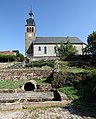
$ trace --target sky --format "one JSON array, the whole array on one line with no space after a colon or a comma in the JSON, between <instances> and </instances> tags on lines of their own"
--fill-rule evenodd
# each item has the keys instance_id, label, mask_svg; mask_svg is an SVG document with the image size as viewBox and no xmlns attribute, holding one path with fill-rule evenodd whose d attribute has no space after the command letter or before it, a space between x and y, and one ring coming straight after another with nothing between
<instances>
[{"instance_id":1,"label":"sky","mask_svg":"<svg viewBox=\"0 0 96 119\"><path fill-rule=\"evenodd\" d=\"M44 37L51 36L62 36L66 37L68 36L73 37L77 37L83 41L83 42L87 43L87 39L88 35L92 33L94 31L96 31L96 0L0 0L0 51L11 50L18 50L23 54L25 54L25 30L26 20L29 16L28 14L30 10L30 6L32 5L32 12L33 12L36 25L36 36L46 36Z\"/></svg>"}]
</instances>

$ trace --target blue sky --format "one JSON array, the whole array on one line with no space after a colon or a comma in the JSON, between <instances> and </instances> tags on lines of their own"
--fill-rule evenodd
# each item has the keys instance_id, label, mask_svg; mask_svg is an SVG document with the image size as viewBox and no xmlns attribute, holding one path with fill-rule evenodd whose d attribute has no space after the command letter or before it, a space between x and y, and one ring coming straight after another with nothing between
<instances>
[{"instance_id":1,"label":"blue sky","mask_svg":"<svg viewBox=\"0 0 96 119\"><path fill-rule=\"evenodd\" d=\"M34 15L35 23L36 21L37 36L75 36L79 38L86 43L87 41L87 36L94 31L96 31L96 0L1 0L0 3L0 50L5 50L18 49L20 52L24 54L25 46L25 29L26 19L28 18L28 14L30 9L31 4L32 6L32 10Z\"/></svg>"}]
</instances>

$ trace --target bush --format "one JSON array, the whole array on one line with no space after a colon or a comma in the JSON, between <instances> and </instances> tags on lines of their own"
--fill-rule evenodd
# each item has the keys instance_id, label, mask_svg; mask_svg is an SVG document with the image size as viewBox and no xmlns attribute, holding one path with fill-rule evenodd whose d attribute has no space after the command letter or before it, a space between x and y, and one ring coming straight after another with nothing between
<instances>
[{"instance_id":1,"label":"bush","mask_svg":"<svg viewBox=\"0 0 96 119\"><path fill-rule=\"evenodd\" d=\"M57 46L58 55L62 61L63 60L67 58L67 57L71 57L77 53L76 47L75 47L71 44L70 44L69 40L70 42L70 38L68 36L66 39L66 44L62 42L61 43L59 47Z\"/></svg>"},{"instance_id":2,"label":"bush","mask_svg":"<svg viewBox=\"0 0 96 119\"><path fill-rule=\"evenodd\" d=\"M93 71L89 71L78 73L65 72L63 73L64 72L59 72L55 73L54 78L54 80L52 82L52 86L55 88L61 88L67 86L72 86L76 89L78 90L78 94L76 95L79 95L83 101L85 100L86 102L86 99L88 103L88 101L91 102L96 102L96 70L91 70Z\"/></svg>"},{"instance_id":3,"label":"bush","mask_svg":"<svg viewBox=\"0 0 96 119\"><path fill-rule=\"evenodd\" d=\"M96 71L92 70L94 71L87 71L78 73L68 72L54 72L53 77L52 85L57 88L63 87L66 86L72 86L77 83L80 82L83 84L81 85L89 85L93 87L95 87L96 85Z\"/></svg>"},{"instance_id":4,"label":"bush","mask_svg":"<svg viewBox=\"0 0 96 119\"><path fill-rule=\"evenodd\" d=\"M69 66L81 67L86 68L92 67L96 67L96 55L75 55L71 57L65 57L67 58L63 60L65 61L69 61Z\"/></svg>"},{"instance_id":5,"label":"bush","mask_svg":"<svg viewBox=\"0 0 96 119\"><path fill-rule=\"evenodd\" d=\"M72 99L77 99L78 97L77 93L77 89L76 89L72 86L65 86L67 87L59 88L58 90L63 93L65 93L69 99L74 100Z\"/></svg>"},{"instance_id":6,"label":"bush","mask_svg":"<svg viewBox=\"0 0 96 119\"><path fill-rule=\"evenodd\" d=\"M48 61L42 60L37 60L39 61L34 61L27 65L26 67L38 67L49 66L53 68L54 66L54 60L46 60Z\"/></svg>"},{"instance_id":7,"label":"bush","mask_svg":"<svg viewBox=\"0 0 96 119\"><path fill-rule=\"evenodd\" d=\"M16 56L17 63L18 62L23 62L24 61L24 57L21 53L17 53Z\"/></svg>"},{"instance_id":8,"label":"bush","mask_svg":"<svg viewBox=\"0 0 96 119\"><path fill-rule=\"evenodd\" d=\"M78 73L68 72L54 72L52 84L54 86L52 87L59 88L66 86L73 86L74 83L79 81L82 80L82 73Z\"/></svg>"},{"instance_id":9,"label":"bush","mask_svg":"<svg viewBox=\"0 0 96 119\"><path fill-rule=\"evenodd\" d=\"M12 62L16 61L20 62L24 61L24 56L20 53L15 54L17 55L12 55L10 54L6 55L4 54L0 55L0 62Z\"/></svg>"},{"instance_id":10,"label":"bush","mask_svg":"<svg viewBox=\"0 0 96 119\"><path fill-rule=\"evenodd\" d=\"M11 62L15 61L16 57L15 55L0 55L0 62Z\"/></svg>"}]
</instances>

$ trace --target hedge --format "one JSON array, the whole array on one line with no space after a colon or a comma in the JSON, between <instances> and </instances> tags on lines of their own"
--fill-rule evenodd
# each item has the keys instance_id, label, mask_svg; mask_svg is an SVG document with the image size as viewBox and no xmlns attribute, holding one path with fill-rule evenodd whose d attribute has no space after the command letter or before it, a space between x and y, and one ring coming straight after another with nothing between
<instances>
[{"instance_id":1,"label":"hedge","mask_svg":"<svg viewBox=\"0 0 96 119\"><path fill-rule=\"evenodd\" d=\"M0 55L0 62L11 62L15 61L16 57L15 55Z\"/></svg>"}]
</instances>

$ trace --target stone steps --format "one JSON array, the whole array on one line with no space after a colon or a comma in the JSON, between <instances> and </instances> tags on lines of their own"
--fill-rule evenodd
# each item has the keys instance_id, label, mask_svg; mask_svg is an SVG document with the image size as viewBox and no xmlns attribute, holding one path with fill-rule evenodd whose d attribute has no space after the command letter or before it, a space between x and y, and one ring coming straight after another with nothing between
<instances>
[{"instance_id":1,"label":"stone steps","mask_svg":"<svg viewBox=\"0 0 96 119\"><path fill-rule=\"evenodd\" d=\"M5 111L6 109L6 111L13 110L28 109L35 108L47 107L58 106L66 106L66 104L70 103L66 100L62 100L64 101L52 101L38 102L29 102L17 103L19 102L13 103L0 103L0 109L1 111Z\"/></svg>"},{"instance_id":2,"label":"stone steps","mask_svg":"<svg viewBox=\"0 0 96 119\"><path fill-rule=\"evenodd\" d=\"M53 92L36 92L28 91L30 92L16 93L0 93L0 103L7 103L22 102L38 102L51 101L54 97L54 96Z\"/></svg>"}]
</instances>

